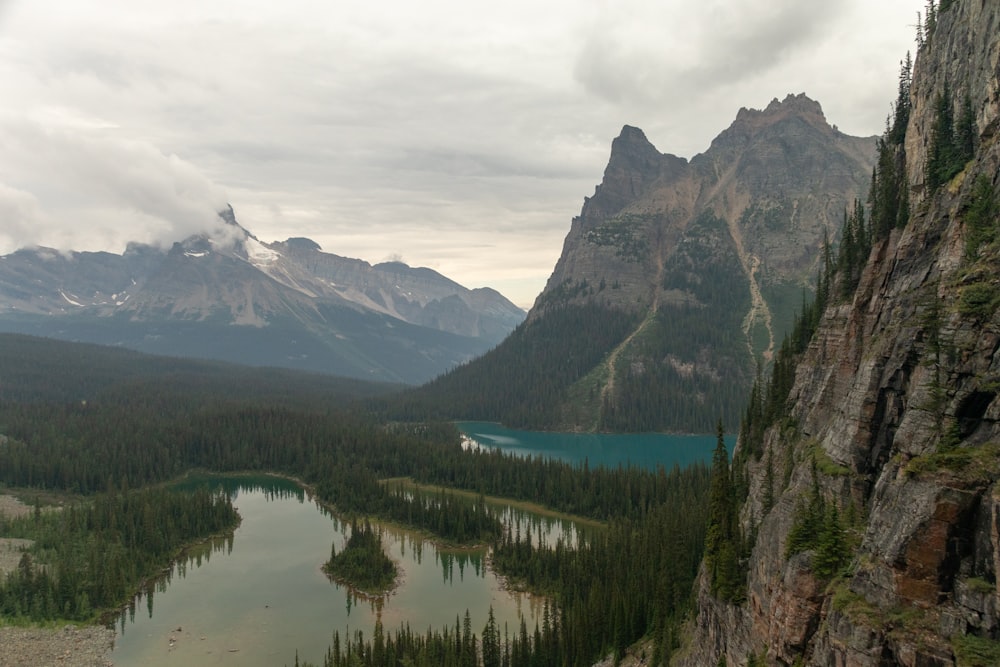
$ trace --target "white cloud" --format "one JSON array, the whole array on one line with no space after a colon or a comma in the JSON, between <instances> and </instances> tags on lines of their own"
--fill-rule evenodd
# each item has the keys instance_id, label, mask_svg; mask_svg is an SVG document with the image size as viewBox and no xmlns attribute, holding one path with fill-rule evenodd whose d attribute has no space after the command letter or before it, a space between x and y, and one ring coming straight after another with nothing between
<instances>
[{"instance_id":1,"label":"white cloud","mask_svg":"<svg viewBox=\"0 0 1000 667\"><path fill-rule=\"evenodd\" d=\"M601 178L612 140L626 123L640 126L660 150L687 156L703 151L742 106L763 107L773 98L803 91L821 102L830 121L855 134L878 133L895 93L896 64L912 43L912 23L924 0L838 0L820 4L789 0L708 0L704 2L621 0L479 3L444 0L333 3L316 0L179 0L161 4L129 0L0 1L0 84L5 92L0 131L0 213L31 223L3 224L0 252L17 243L103 244L119 251L127 240L169 240L212 222L215 210L228 199L241 222L264 241L309 235L330 252L374 261L398 252L411 264L430 266L467 285L514 285L516 301L529 304L550 273L571 219Z\"/></svg>"},{"instance_id":2,"label":"white cloud","mask_svg":"<svg viewBox=\"0 0 1000 667\"><path fill-rule=\"evenodd\" d=\"M43 227L44 223L38 202L35 196L28 192L11 187L0 181L0 221L4 222L0 228L0 247L13 249L33 244L37 228Z\"/></svg>"},{"instance_id":3,"label":"white cloud","mask_svg":"<svg viewBox=\"0 0 1000 667\"><path fill-rule=\"evenodd\" d=\"M787 59L814 46L829 23L829 18L841 9L836 2L806 3L796 0L714 0L683 6L676 2L659 4L653 12L643 0L626 0L606 7L594 18L576 65L576 76L591 91L616 103L644 104L669 100L679 101L712 93L715 89L742 80L761 77Z\"/></svg>"},{"instance_id":4,"label":"white cloud","mask_svg":"<svg viewBox=\"0 0 1000 667\"><path fill-rule=\"evenodd\" d=\"M42 235L36 243L75 243L72 249L111 249L121 251L129 240L167 243L216 225L217 214L226 204L225 192L209 180L194 166L175 155L165 155L148 143L120 138L103 130L88 131L85 124L55 127L8 120L0 123L0 148L6 159L0 163L0 182L8 183L7 192L31 193L31 201L19 207L21 213L31 216L35 223L53 223L39 225L36 232Z\"/></svg>"}]
</instances>

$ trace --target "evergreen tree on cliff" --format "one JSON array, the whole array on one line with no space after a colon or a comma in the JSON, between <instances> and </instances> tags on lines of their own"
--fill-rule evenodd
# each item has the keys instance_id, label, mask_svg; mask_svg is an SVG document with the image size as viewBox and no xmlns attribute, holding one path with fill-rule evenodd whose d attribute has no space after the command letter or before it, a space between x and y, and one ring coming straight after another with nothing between
<instances>
[{"instance_id":1,"label":"evergreen tree on cliff","mask_svg":"<svg viewBox=\"0 0 1000 667\"><path fill-rule=\"evenodd\" d=\"M714 594L725 600L736 600L742 593L742 580L739 569L739 543L736 510L736 501L730 469L728 453L725 444L721 418L717 426L717 443L713 454L713 458L709 491L709 520L706 538L705 557L711 580L711 587Z\"/></svg>"}]
</instances>

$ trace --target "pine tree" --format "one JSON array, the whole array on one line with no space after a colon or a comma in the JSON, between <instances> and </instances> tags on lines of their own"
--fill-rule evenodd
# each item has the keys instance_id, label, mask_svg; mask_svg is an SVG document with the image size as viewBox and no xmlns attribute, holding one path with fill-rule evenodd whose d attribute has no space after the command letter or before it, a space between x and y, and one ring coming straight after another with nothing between
<instances>
[{"instance_id":1,"label":"pine tree","mask_svg":"<svg viewBox=\"0 0 1000 667\"><path fill-rule=\"evenodd\" d=\"M885 140L894 145L902 145L911 112L911 103L910 96L912 80L912 63L911 54L907 52L905 60L900 63L900 70L898 84L897 98L893 108L892 123Z\"/></svg>"},{"instance_id":2,"label":"pine tree","mask_svg":"<svg viewBox=\"0 0 1000 667\"><path fill-rule=\"evenodd\" d=\"M994 242L1000 225L1000 201L996 195L989 177L981 174L974 183L969 205L963 217L966 238L965 257L966 261L974 261L978 258L981 248Z\"/></svg>"},{"instance_id":3,"label":"pine tree","mask_svg":"<svg viewBox=\"0 0 1000 667\"><path fill-rule=\"evenodd\" d=\"M499 630L495 618L492 606L489 609L488 620L486 625L483 630L481 642L483 667L501 667L501 654Z\"/></svg>"},{"instance_id":4,"label":"pine tree","mask_svg":"<svg viewBox=\"0 0 1000 667\"><path fill-rule=\"evenodd\" d=\"M766 457L765 468L765 475L762 504L762 512L766 515L774 505L774 498L775 494L774 485L774 473L772 457L772 451L769 447Z\"/></svg>"},{"instance_id":5,"label":"pine tree","mask_svg":"<svg viewBox=\"0 0 1000 667\"><path fill-rule=\"evenodd\" d=\"M932 191L951 180L972 156L974 151L975 129L975 120L970 101L963 111L957 125L955 121L951 90L946 80L943 90L935 97L935 117L932 127L927 160L925 167L925 178L928 188Z\"/></svg>"},{"instance_id":6,"label":"pine tree","mask_svg":"<svg viewBox=\"0 0 1000 667\"><path fill-rule=\"evenodd\" d=\"M728 454L725 444L722 423L720 419L717 426L717 443L713 455L709 494L709 521L706 536L705 556L711 579L711 586L713 593L726 600L737 600L742 594L742 583L738 565L741 545L739 539L736 518L736 503Z\"/></svg>"},{"instance_id":7,"label":"pine tree","mask_svg":"<svg viewBox=\"0 0 1000 667\"><path fill-rule=\"evenodd\" d=\"M955 130L956 151L960 159L963 164L972 158L975 152L976 134L976 120L972 105L971 97L967 94L964 98L961 112L957 120Z\"/></svg>"},{"instance_id":8,"label":"pine tree","mask_svg":"<svg viewBox=\"0 0 1000 667\"><path fill-rule=\"evenodd\" d=\"M928 43L931 39L935 30L937 21L937 9L934 0L927 0L924 25L924 41Z\"/></svg>"},{"instance_id":9,"label":"pine tree","mask_svg":"<svg viewBox=\"0 0 1000 667\"><path fill-rule=\"evenodd\" d=\"M816 575L822 578L829 578L834 576L847 561L850 555L847 545L843 526L836 503L830 503L822 522L822 526L816 538L816 543L813 561L813 570Z\"/></svg>"}]
</instances>

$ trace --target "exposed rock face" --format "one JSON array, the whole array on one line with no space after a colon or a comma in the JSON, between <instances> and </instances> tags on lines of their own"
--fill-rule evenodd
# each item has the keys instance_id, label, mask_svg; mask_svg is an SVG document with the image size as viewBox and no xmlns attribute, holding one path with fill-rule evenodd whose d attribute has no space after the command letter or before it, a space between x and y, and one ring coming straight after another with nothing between
<instances>
[{"instance_id":1,"label":"exposed rock face","mask_svg":"<svg viewBox=\"0 0 1000 667\"><path fill-rule=\"evenodd\" d=\"M790 95L762 110L741 109L733 123L713 141L709 150L688 160L657 151L640 129L626 126L614 141L603 180L572 223L561 257L528 318L538 318L566 303L589 302L646 314L640 326L596 373L606 378L600 392L571 392L574 402L587 393L592 404L574 413L599 417L597 428L693 431L711 431L720 413L733 428L752 380L755 356L770 357L815 277L823 239L838 236L845 210L867 192L875 153L874 138L847 137L828 124L818 103L803 95ZM635 403L635 395L667 396L664 388L684 386L685 390L651 410L663 416L658 419L623 417L621 407ZM715 340L704 332L713 329L742 333ZM594 428L594 424L566 423L561 428ZM701 423L681 415L709 414Z\"/></svg>"},{"instance_id":2,"label":"exposed rock face","mask_svg":"<svg viewBox=\"0 0 1000 667\"><path fill-rule=\"evenodd\" d=\"M312 240L299 238L265 245L238 224L231 209L221 213L220 229L176 243L167 251L132 243L123 255L108 253L61 253L43 248L24 250L0 258L0 329L134 347L142 351L307 369L375 379L419 383L492 348L522 321L525 313L493 289L470 290L429 269L413 268L401 263L372 264L323 252Z\"/></svg>"},{"instance_id":3,"label":"exposed rock face","mask_svg":"<svg viewBox=\"0 0 1000 667\"><path fill-rule=\"evenodd\" d=\"M670 255L686 229L705 210L725 219L743 252L745 264L764 263L766 275L756 277L761 282L790 281L803 286L813 276L824 233L834 237L839 230L845 208L866 192L874 158L874 139L845 136L827 123L819 104L804 95L789 95L782 101L774 100L764 111L741 109L732 125L718 136L707 151L688 160L658 152L638 128L626 126L614 141L603 180L575 219L546 290L552 290L567 281L614 279L643 299L638 306L648 307L658 290L655 267ZM589 231L618 222L623 233L601 240ZM545 292L538 298L543 313L546 296ZM633 248L628 247L629 238L638 241ZM616 300L627 305L627 297Z\"/></svg>"},{"instance_id":4,"label":"exposed rock face","mask_svg":"<svg viewBox=\"0 0 1000 667\"><path fill-rule=\"evenodd\" d=\"M919 53L913 75L911 115L905 142L913 202L910 223L874 246L853 301L829 306L799 368L790 397L792 421L766 432L764 457L749 464L749 496L741 518L744 530L760 529L748 563L747 601L740 605L723 604L702 585L690 643L676 664L715 666L723 655L730 665L745 664L749 655L764 656L768 665L802 664L858 667L955 665L970 640L1000 656L998 608L1000 436L1000 317L994 297L1000 293L1000 259L994 246L974 260L966 254L966 219L977 183L990 182L994 198L1000 191L1000 4L958 0L939 15L935 32ZM831 582L816 582L807 563L813 552L784 557L796 505L812 488L811 460L822 460L817 477L823 497L844 511L853 508L866 518L858 532L859 545L846 575ZM924 170L934 117L933 105L948 80L956 107L969 95L976 117L977 153L960 174L932 194L924 186ZM771 509L764 508L765 460L788 461L789 479ZM981 308L973 298L974 290L991 295Z\"/></svg>"}]
</instances>

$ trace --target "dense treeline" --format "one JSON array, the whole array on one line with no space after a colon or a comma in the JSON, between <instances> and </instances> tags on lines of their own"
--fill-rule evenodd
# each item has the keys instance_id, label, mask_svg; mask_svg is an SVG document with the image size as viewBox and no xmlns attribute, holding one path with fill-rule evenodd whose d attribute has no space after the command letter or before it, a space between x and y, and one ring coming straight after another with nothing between
<instances>
[{"instance_id":1,"label":"dense treeline","mask_svg":"<svg viewBox=\"0 0 1000 667\"><path fill-rule=\"evenodd\" d=\"M600 362L607 352L617 346L638 323L638 315L625 311L592 304L554 306L538 317L525 321L500 345L483 356L455 369L420 388L406 393L382 406L392 418L407 419L445 418L503 422L511 427L532 428L550 428L559 423L561 404L567 400L567 390Z\"/></svg>"},{"instance_id":2,"label":"dense treeline","mask_svg":"<svg viewBox=\"0 0 1000 667\"><path fill-rule=\"evenodd\" d=\"M169 389L174 402L183 399L188 406L196 406L204 399L224 396L233 402L288 406L322 410L332 405L343 405L360 399L399 390L399 386L281 369L252 368L223 363L149 355L121 348L69 342L16 334L0 333L0 400L22 402L47 402L66 403L99 400L135 400L147 394L161 395Z\"/></svg>"},{"instance_id":3,"label":"dense treeline","mask_svg":"<svg viewBox=\"0 0 1000 667\"><path fill-rule=\"evenodd\" d=\"M156 574L169 564L182 545L232 529L240 519L227 496L207 491L175 492L158 489L124 492L112 490L95 496L91 502L67 507L61 511L36 511L34 515L8 521L0 519L0 534L35 540L30 552L25 552L17 568L0 583L0 617L37 621L63 619L90 621L101 611L125 604L144 580Z\"/></svg>"},{"instance_id":4,"label":"dense treeline","mask_svg":"<svg viewBox=\"0 0 1000 667\"><path fill-rule=\"evenodd\" d=\"M421 462L413 474L416 478L425 482L469 490L484 494L537 502L562 512L603 520L619 517L639 517L666 501L673 482L662 468L656 472L635 468L591 468L587 465L576 467L556 460L537 458L530 462L494 449L472 450L453 460L441 459Z\"/></svg>"},{"instance_id":5,"label":"dense treeline","mask_svg":"<svg viewBox=\"0 0 1000 667\"><path fill-rule=\"evenodd\" d=\"M705 466L696 466L682 471L675 469L667 475L667 495L642 518L613 521L608 530L593 534L572 550L558 541L554 546L534 547L527 536L511 535L509 530L494 548L494 566L510 578L525 582L530 588L550 593L558 603L559 618L549 632L542 628L543 649L540 664L589 664L609 651L621 656L626 647L646 636L656 638L659 655L664 658L674 649L679 623L686 614L705 539L709 472Z\"/></svg>"},{"instance_id":6,"label":"dense treeline","mask_svg":"<svg viewBox=\"0 0 1000 667\"><path fill-rule=\"evenodd\" d=\"M10 438L0 450L0 481L11 486L33 486L91 493L105 488L109 474L133 487L169 480L195 467L219 471L269 470L297 476L314 485L320 497L345 512L368 512L430 530L454 541L479 541L497 533L495 520L445 496L431 504L421 493L405 498L380 484L379 479L408 476L422 482L471 490L479 493L537 501L564 512L602 519L617 516L639 516L663 501L668 486L666 474L634 469L576 468L566 463L550 460L527 461L495 450L462 450L454 425L442 423L416 426L384 426L358 413L318 414L281 408L231 407L224 403L203 405L194 414L176 410L166 395L126 405L93 403L85 405L0 404L0 430Z\"/></svg>"},{"instance_id":7,"label":"dense treeline","mask_svg":"<svg viewBox=\"0 0 1000 667\"><path fill-rule=\"evenodd\" d=\"M386 487L379 482L378 477L358 466L349 477L331 469L316 482L315 487L319 496L332 503L342 512L373 515L431 533L449 542L459 544L486 544L502 531L502 523L484 502L470 503L445 490L431 495L418 490L404 493L397 487Z\"/></svg>"}]
</instances>

